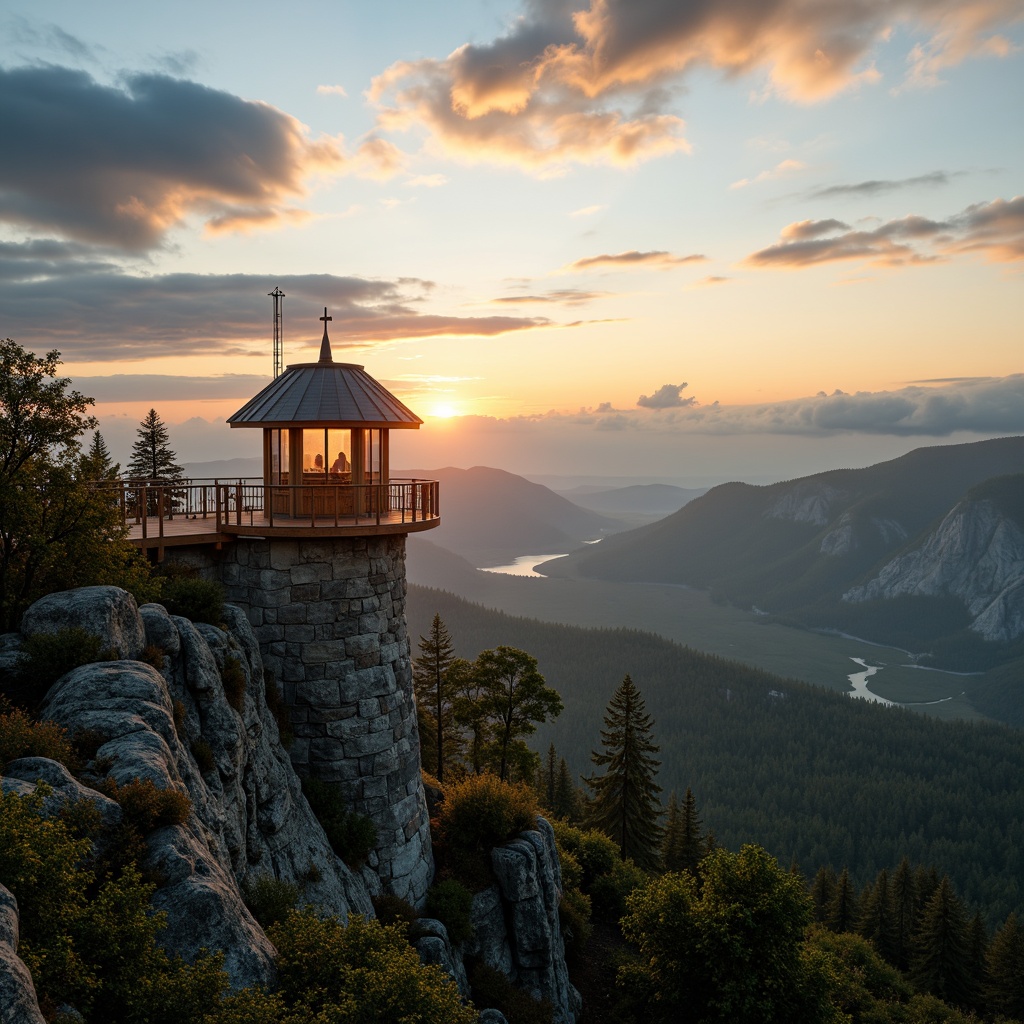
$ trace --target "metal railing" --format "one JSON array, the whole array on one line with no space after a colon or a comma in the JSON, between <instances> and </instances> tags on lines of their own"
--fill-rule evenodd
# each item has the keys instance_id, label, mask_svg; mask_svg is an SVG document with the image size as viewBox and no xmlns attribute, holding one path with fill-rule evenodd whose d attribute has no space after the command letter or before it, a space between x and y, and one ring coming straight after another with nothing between
<instances>
[{"instance_id":1,"label":"metal railing","mask_svg":"<svg viewBox=\"0 0 1024 1024\"><path fill-rule=\"evenodd\" d=\"M120 509L125 526L140 528L142 540L165 537L165 523L175 520L210 520L211 531L231 533L243 528L308 527L327 529L421 523L439 518L439 488L437 480L401 479L365 484L306 483L295 485L266 485L262 479L245 478L228 482L215 479L169 481L165 480L126 480L97 482L96 487L110 493Z\"/></svg>"}]
</instances>

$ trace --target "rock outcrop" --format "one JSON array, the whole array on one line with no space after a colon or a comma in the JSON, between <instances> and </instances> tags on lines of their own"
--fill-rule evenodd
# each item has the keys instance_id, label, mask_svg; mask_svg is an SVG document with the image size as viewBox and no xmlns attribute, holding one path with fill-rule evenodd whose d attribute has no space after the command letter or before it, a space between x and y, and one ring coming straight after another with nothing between
<instances>
[{"instance_id":1,"label":"rock outcrop","mask_svg":"<svg viewBox=\"0 0 1024 1024\"><path fill-rule=\"evenodd\" d=\"M517 986L553 1004L555 1024L573 1024L581 1007L580 996L569 980L558 913L562 890L561 870L552 828L544 818L537 818L537 831L529 831L492 851L492 865L497 882L474 897L472 909L474 936L466 945L465 953L479 958L511 979Z\"/></svg>"},{"instance_id":2,"label":"rock outcrop","mask_svg":"<svg viewBox=\"0 0 1024 1024\"><path fill-rule=\"evenodd\" d=\"M764 512L765 517L815 525L824 526L830 521L833 507L844 497L842 492L824 482L812 479L798 481L774 500Z\"/></svg>"},{"instance_id":3,"label":"rock outcrop","mask_svg":"<svg viewBox=\"0 0 1024 1024\"><path fill-rule=\"evenodd\" d=\"M0 885L0 1020L7 1024L45 1024L45 1019L39 1007L34 986L28 969L17 954L19 941L19 921L16 900L6 888Z\"/></svg>"},{"instance_id":4,"label":"rock outcrop","mask_svg":"<svg viewBox=\"0 0 1024 1024\"><path fill-rule=\"evenodd\" d=\"M1019 524L1002 513L993 502L985 500L965 500L952 509L920 546L889 561L873 579L844 593L843 601L852 602L894 598L905 595L939 596L948 595L962 600L972 617L971 628L987 640L1005 643L1024 635L1024 533Z\"/></svg>"},{"instance_id":5,"label":"rock outcrop","mask_svg":"<svg viewBox=\"0 0 1024 1024\"><path fill-rule=\"evenodd\" d=\"M152 900L168 917L160 940L169 949L191 959L203 948L224 950L226 969L236 987L272 981L274 949L241 900L240 887L261 874L297 885L303 899L345 920L350 910L373 915L369 887L334 855L323 831L301 793L301 785L280 742L276 722L267 705L259 649L244 613L226 606L224 630L168 615L164 607L150 604L137 611L130 596L111 587L49 595L42 610L35 605L25 615L35 631L77 626L102 637L132 638L129 650L141 651L147 643L164 651L162 672L140 661L118 660L80 666L57 681L48 694L41 713L74 733L89 729L102 738L92 762L121 785L137 778L189 794L192 810L184 824L160 828L147 838L148 866L165 879ZM9 766L10 785L33 788L38 778L55 788L52 800L82 797L81 788L60 765L40 759L26 759ZM224 677L234 681L231 695L225 691Z\"/></svg>"}]
</instances>

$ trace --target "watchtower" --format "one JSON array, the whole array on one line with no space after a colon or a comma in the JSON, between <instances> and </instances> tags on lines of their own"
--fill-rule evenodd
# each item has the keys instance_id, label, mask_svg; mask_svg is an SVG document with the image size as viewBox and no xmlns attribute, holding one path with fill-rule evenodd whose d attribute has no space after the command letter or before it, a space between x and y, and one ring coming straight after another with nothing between
<instances>
[{"instance_id":1,"label":"watchtower","mask_svg":"<svg viewBox=\"0 0 1024 1024\"><path fill-rule=\"evenodd\" d=\"M141 496L139 484L122 498L135 544L196 564L223 583L229 600L246 608L266 666L273 672L289 710L296 737L290 754L298 772L341 784L349 807L374 819L379 840L371 862L386 889L414 903L421 902L432 877L428 816L419 771L419 749L405 608L406 535L440 524L437 481L390 478L389 432L394 429L418 429L422 421L358 365L333 361L326 308L319 361L292 365L227 420L232 428L262 429L263 472L261 480L195 481L146 485L160 494ZM167 509L163 516L145 516L148 509Z\"/></svg>"}]
</instances>

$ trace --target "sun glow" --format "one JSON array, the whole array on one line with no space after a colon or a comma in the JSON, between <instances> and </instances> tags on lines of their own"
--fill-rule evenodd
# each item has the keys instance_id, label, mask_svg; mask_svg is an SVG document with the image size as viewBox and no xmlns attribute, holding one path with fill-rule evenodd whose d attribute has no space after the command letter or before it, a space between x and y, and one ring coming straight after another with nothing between
<instances>
[{"instance_id":1,"label":"sun glow","mask_svg":"<svg viewBox=\"0 0 1024 1024\"><path fill-rule=\"evenodd\" d=\"M440 403L433 406L430 412L431 417L439 419L446 419L454 417L458 415L458 410L451 403Z\"/></svg>"}]
</instances>

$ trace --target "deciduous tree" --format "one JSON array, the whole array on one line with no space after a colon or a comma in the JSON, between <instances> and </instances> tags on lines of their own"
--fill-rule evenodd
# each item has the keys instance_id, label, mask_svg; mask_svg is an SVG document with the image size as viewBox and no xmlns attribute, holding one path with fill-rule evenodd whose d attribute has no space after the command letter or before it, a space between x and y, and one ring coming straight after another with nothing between
<instances>
[{"instance_id":1,"label":"deciduous tree","mask_svg":"<svg viewBox=\"0 0 1024 1024\"><path fill-rule=\"evenodd\" d=\"M595 766L606 769L603 775L586 777L584 781L593 794L587 817L587 824L603 831L617 842L623 859L631 858L639 865L650 870L657 870L662 830L658 823L661 811L658 795L662 790L654 780L661 762L652 756L661 749L651 741L654 720L646 712L644 700L627 674L609 702L604 719L606 728L601 730L602 752L592 751L591 759Z\"/></svg>"}]
</instances>

